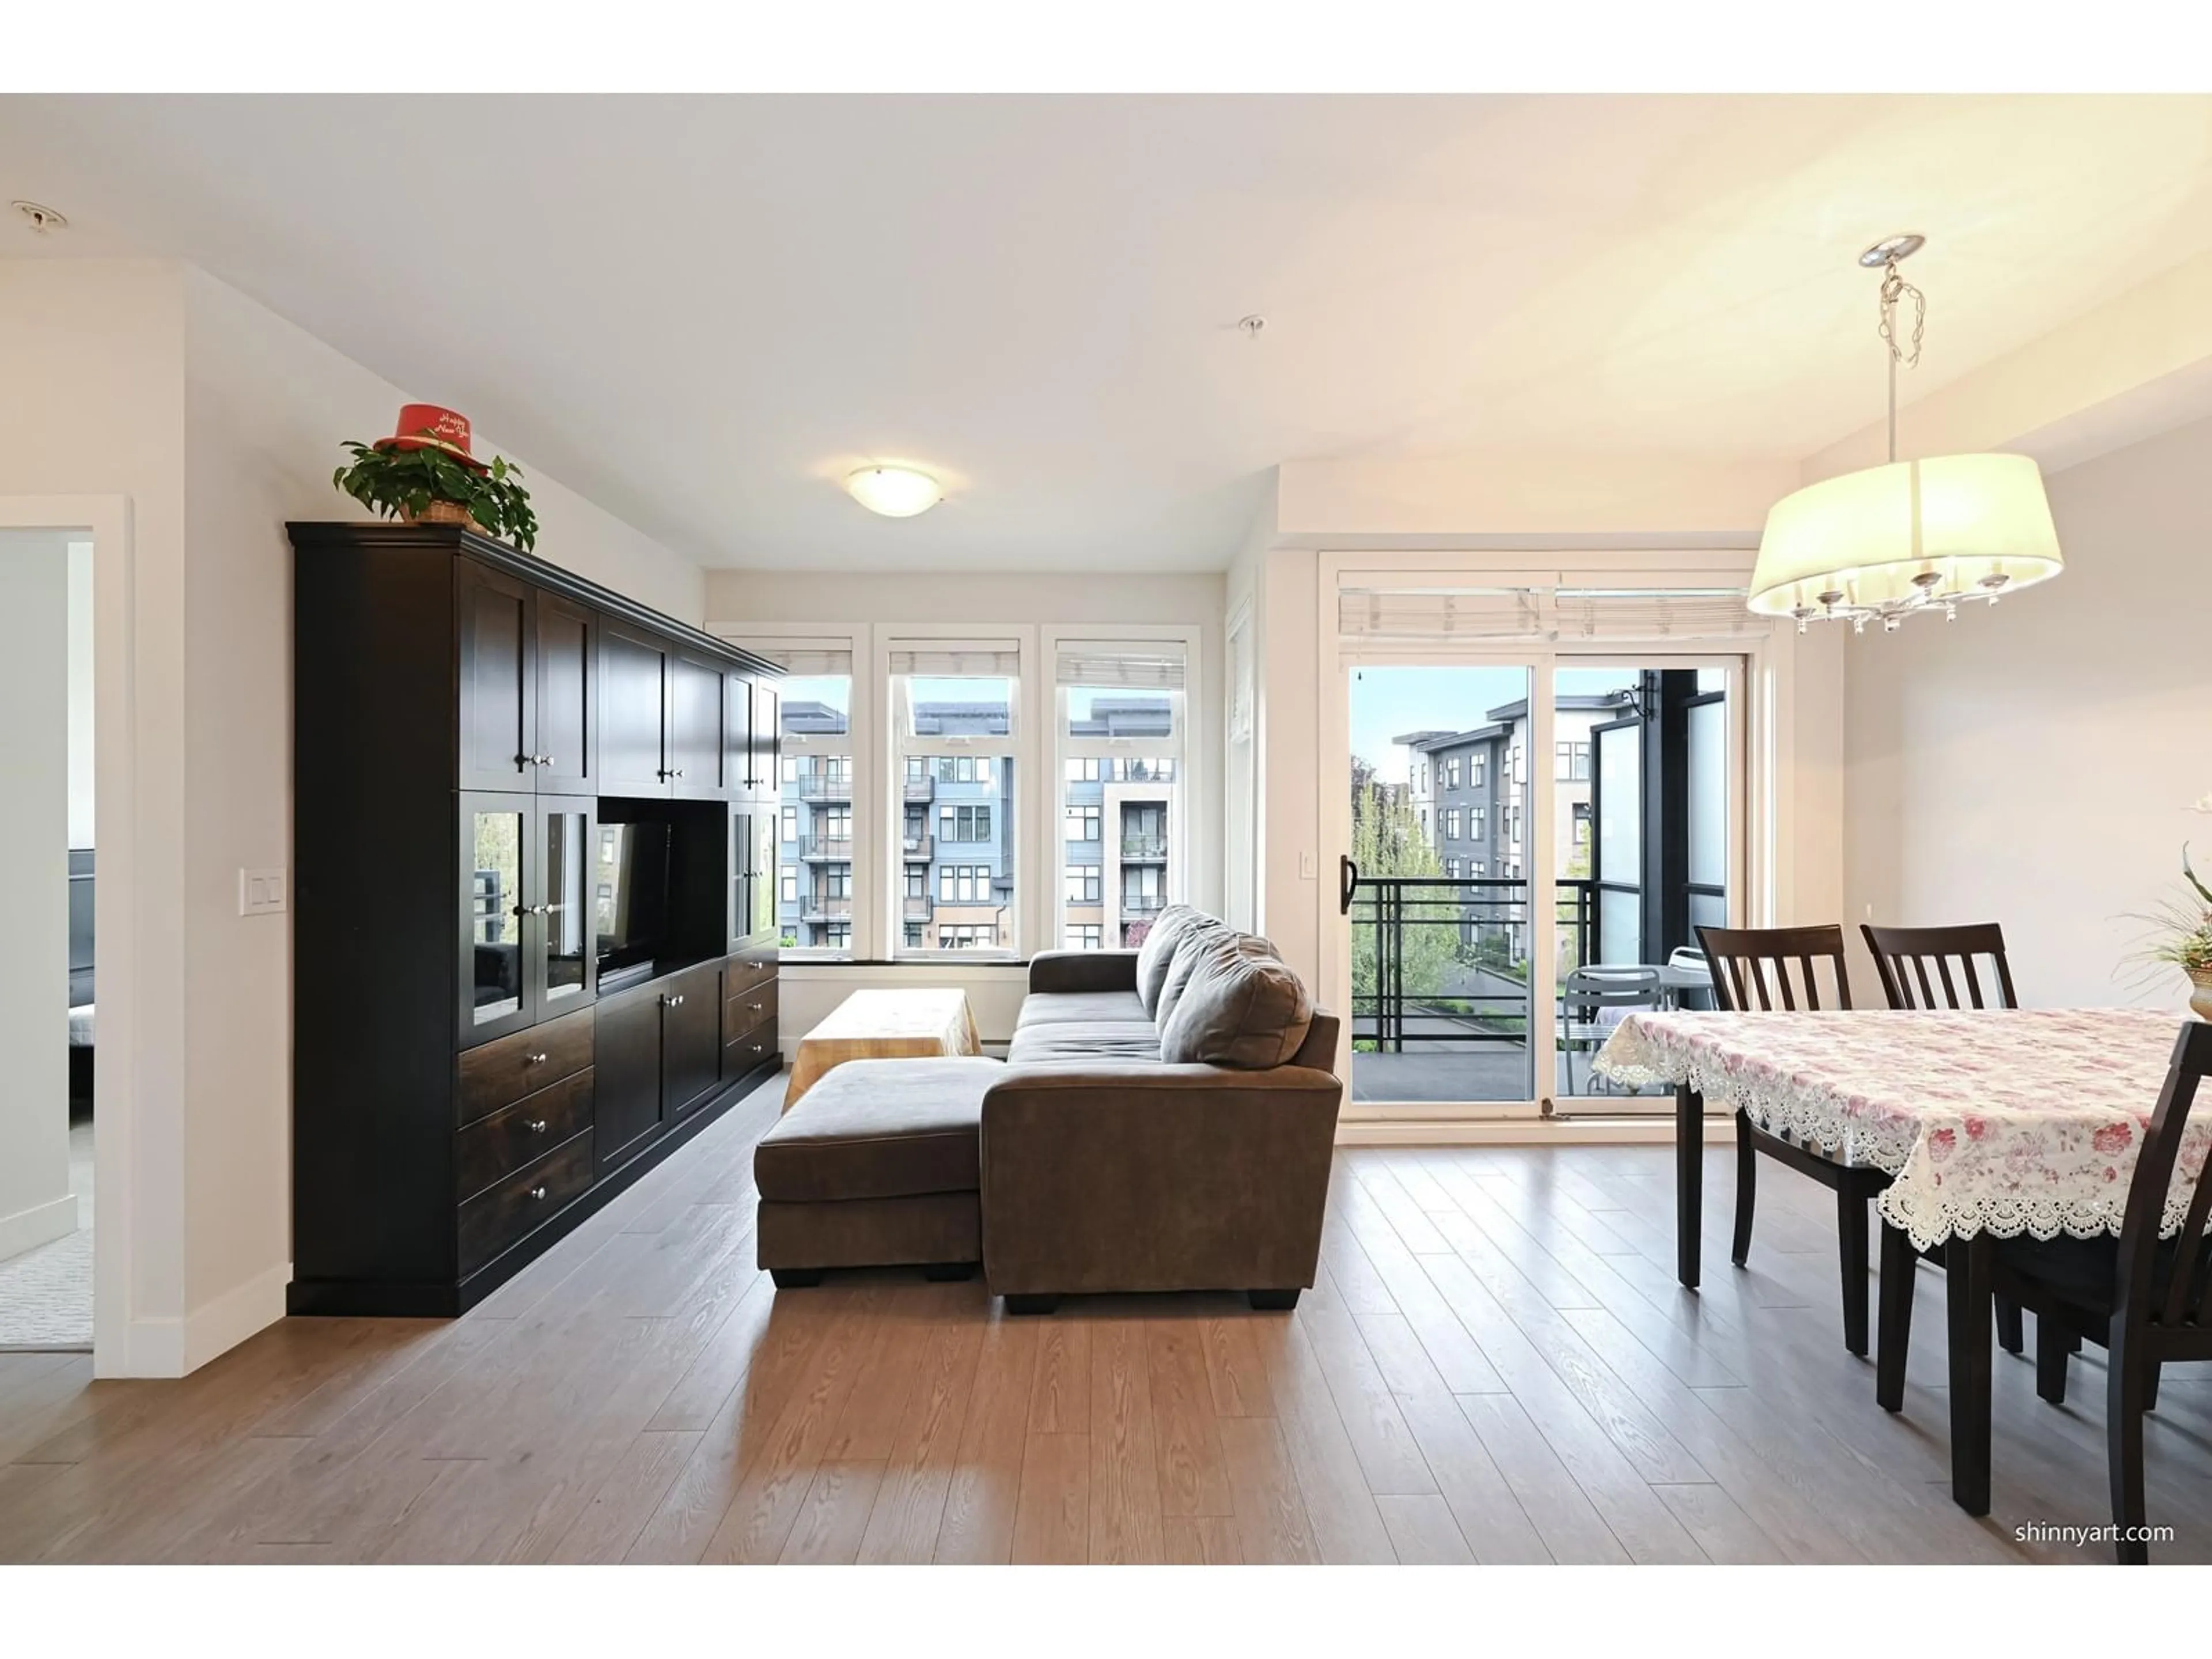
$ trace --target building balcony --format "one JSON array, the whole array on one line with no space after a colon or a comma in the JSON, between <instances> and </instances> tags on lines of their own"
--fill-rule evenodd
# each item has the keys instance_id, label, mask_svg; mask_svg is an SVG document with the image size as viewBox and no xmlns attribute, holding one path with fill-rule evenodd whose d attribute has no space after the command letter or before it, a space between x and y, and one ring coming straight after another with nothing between
<instances>
[{"instance_id":1,"label":"building balcony","mask_svg":"<svg viewBox=\"0 0 2212 1659\"><path fill-rule=\"evenodd\" d=\"M902 919L911 921L929 920L933 913L933 902L929 896L908 895L902 898Z\"/></svg>"},{"instance_id":2,"label":"building balcony","mask_svg":"<svg viewBox=\"0 0 2212 1659\"><path fill-rule=\"evenodd\" d=\"M927 775L919 778L907 777L903 781L903 798L906 802L927 803L934 798L935 780Z\"/></svg>"},{"instance_id":3,"label":"building balcony","mask_svg":"<svg viewBox=\"0 0 2212 1659\"><path fill-rule=\"evenodd\" d=\"M928 834L909 834L902 837L902 855L909 862L927 862L933 857L933 838Z\"/></svg>"},{"instance_id":4,"label":"building balcony","mask_svg":"<svg viewBox=\"0 0 2212 1659\"><path fill-rule=\"evenodd\" d=\"M1133 895L1125 893L1120 897L1119 912L1125 917L1140 917L1156 915L1165 908L1169 902L1163 894Z\"/></svg>"},{"instance_id":5,"label":"building balcony","mask_svg":"<svg viewBox=\"0 0 2212 1659\"><path fill-rule=\"evenodd\" d=\"M812 895L805 899L804 918L810 922L849 920L852 914L852 900L849 896L836 896Z\"/></svg>"},{"instance_id":6,"label":"building balcony","mask_svg":"<svg viewBox=\"0 0 2212 1659\"><path fill-rule=\"evenodd\" d=\"M819 774L803 772L787 786L796 790L799 799L811 802L849 802L853 798L853 780L849 775Z\"/></svg>"},{"instance_id":7,"label":"building balcony","mask_svg":"<svg viewBox=\"0 0 2212 1659\"><path fill-rule=\"evenodd\" d=\"M814 862L827 861L849 862L853 855L853 842L850 836L808 836L801 837L799 844L800 859Z\"/></svg>"},{"instance_id":8,"label":"building balcony","mask_svg":"<svg viewBox=\"0 0 2212 1659\"><path fill-rule=\"evenodd\" d=\"M1126 835L1122 837L1121 857L1122 863L1164 863L1167 860L1168 842L1165 836Z\"/></svg>"}]
</instances>

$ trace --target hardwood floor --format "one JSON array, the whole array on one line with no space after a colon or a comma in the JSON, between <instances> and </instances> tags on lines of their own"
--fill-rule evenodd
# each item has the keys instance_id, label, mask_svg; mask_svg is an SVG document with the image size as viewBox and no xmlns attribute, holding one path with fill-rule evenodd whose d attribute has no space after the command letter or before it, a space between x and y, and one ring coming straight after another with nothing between
<instances>
[{"instance_id":1,"label":"hardwood floor","mask_svg":"<svg viewBox=\"0 0 2212 1659\"><path fill-rule=\"evenodd\" d=\"M750 1144L775 1113L775 1091L740 1108L460 1322L289 1320L180 1382L93 1382L81 1355L0 1355L0 1561L974 1561L978 1562L2107 1561L2108 1546L2014 1541L2016 1524L2106 1522L2101 1357L2077 1358L2069 1407L2041 1404L2028 1361L1998 1356L1994 1514L1976 1522L1949 1502L1941 1280L1920 1274L1906 1410L1893 1418L1875 1406L1873 1370L1842 1348L1830 1194L1782 1169L1765 1170L1751 1268L1726 1267L1730 1154L1710 1155L1706 1289L1692 1297L1673 1282L1672 1152L1662 1146L1348 1150L1337 1156L1322 1279L1294 1314L1253 1314L1231 1295L1071 1299L1050 1319L1006 1319L981 1288L887 1271L781 1295L752 1265ZM2178 1529L2154 1559L2212 1560L2212 1367L2172 1371L2148 1428L2151 1520Z\"/></svg>"}]
</instances>

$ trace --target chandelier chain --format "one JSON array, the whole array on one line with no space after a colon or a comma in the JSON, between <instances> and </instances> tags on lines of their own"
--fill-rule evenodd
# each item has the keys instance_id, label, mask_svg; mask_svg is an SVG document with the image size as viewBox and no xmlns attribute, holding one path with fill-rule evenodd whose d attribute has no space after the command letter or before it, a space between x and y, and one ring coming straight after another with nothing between
<instances>
[{"instance_id":1,"label":"chandelier chain","mask_svg":"<svg viewBox=\"0 0 2212 1659\"><path fill-rule=\"evenodd\" d=\"M1920 289L1903 278L1894 258L1886 263L1880 293L1880 334L1894 361L1908 369L1916 367L1921 357L1926 313L1924 296ZM1899 343L1897 327L1899 301L1907 296L1911 300L1913 316L1909 349Z\"/></svg>"}]
</instances>

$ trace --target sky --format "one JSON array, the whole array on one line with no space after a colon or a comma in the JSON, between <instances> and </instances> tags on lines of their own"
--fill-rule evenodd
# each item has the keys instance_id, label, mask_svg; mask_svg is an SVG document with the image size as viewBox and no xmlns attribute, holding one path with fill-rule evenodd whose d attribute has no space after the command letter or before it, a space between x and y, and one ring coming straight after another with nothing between
<instances>
[{"instance_id":1,"label":"sky","mask_svg":"<svg viewBox=\"0 0 2212 1659\"><path fill-rule=\"evenodd\" d=\"M1530 671L1516 667L1370 666L1352 670L1350 698L1350 744L1354 755L1374 764L1379 781L1406 782L1407 752L1392 744L1392 738L1419 729L1466 730L1485 723L1488 710L1527 696ZM1633 683L1633 670L1607 668L1558 670L1556 690L1565 695L1594 694L1623 688Z\"/></svg>"}]
</instances>

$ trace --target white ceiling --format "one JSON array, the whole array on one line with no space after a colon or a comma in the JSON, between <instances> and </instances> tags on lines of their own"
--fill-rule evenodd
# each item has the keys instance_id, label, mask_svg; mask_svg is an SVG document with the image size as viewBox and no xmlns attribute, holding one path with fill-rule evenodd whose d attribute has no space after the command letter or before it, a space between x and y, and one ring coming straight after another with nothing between
<instances>
[{"instance_id":1,"label":"white ceiling","mask_svg":"<svg viewBox=\"0 0 2212 1659\"><path fill-rule=\"evenodd\" d=\"M2212 245L2212 100L2170 98L911 98L49 99L0 99L0 195L47 201L74 222L47 242L0 226L5 255L143 252L190 258L418 395L459 407L516 453L707 564L842 569L1193 569L1223 566L1250 523L1267 468L1290 459L1448 454L1487 446L1765 459L1806 455L1879 415L1882 364L1859 246L1905 228L1932 239L1909 271L1930 294L1927 360L1909 388L1919 396ZM947 481L947 505L914 520L874 519L835 482L872 459L921 465Z\"/></svg>"}]
</instances>

